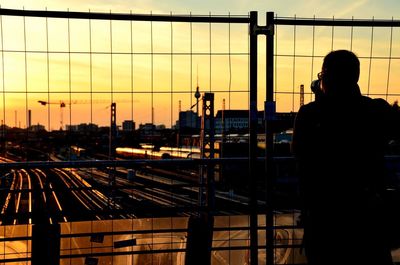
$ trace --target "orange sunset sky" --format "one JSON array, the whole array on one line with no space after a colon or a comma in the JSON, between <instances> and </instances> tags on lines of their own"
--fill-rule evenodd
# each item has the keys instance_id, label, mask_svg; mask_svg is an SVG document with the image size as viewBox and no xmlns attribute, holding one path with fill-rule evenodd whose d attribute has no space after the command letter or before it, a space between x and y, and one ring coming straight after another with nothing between
<instances>
[{"instance_id":1,"label":"orange sunset sky","mask_svg":"<svg viewBox=\"0 0 400 265\"><path fill-rule=\"evenodd\" d=\"M193 94L198 83L202 92L215 92L215 108L221 110L225 99L225 109L248 109L249 74L248 55L249 49L247 24L223 24L120 21L21 17L1 16L0 117L9 126L27 127L27 111L32 110L32 124L42 124L48 129L58 129L63 124L95 123L108 126L110 121L110 102L117 102L117 124L133 119L137 124L151 122L169 127L175 125L179 109L188 110L196 102ZM305 101L313 100L308 86L319 71L323 56L332 49L351 49L360 57L361 65L360 87L363 93L376 97L383 97L391 103L400 98L400 28L321 27L277 26L275 41L275 99L277 103L277 111L297 111L299 104L299 85L305 84ZM249 11L259 11L259 25L265 25L265 12L272 11L278 16L339 19L399 19L400 5L398 1L246 1L72 1L53 0L49 1L0 1L2 8L41 10L181 15L204 15L247 16ZM265 37L259 36L259 54L258 107L262 111L265 96ZM37 100L46 101L52 103L43 107ZM60 108L60 102L66 103L65 108Z\"/></svg>"}]
</instances>

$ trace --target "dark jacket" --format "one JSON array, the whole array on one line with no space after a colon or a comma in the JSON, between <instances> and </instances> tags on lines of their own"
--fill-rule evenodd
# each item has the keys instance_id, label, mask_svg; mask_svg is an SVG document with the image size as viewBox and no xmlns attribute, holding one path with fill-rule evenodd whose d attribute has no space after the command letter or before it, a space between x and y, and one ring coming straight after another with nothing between
<instances>
[{"instance_id":1,"label":"dark jacket","mask_svg":"<svg viewBox=\"0 0 400 265\"><path fill-rule=\"evenodd\" d=\"M384 233L380 216L381 206L379 197L385 189L385 175L384 154L387 144L391 138L396 137L394 126L395 117L392 108L385 100L366 97L357 92L345 98L323 97L300 108L295 121L293 140L293 150L297 161L300 178L300 187L303 203L302 216L304 225L306 253L314 260L309 264L317 264L324 260L330 260L332 264L343 261L346 255L354 258L354 264L362 264L363 260L369 264L375 264L378 259L381 265L390 263L388 248L382 245L384 238ZM336 243L339 239L341 243L340 248Z\"/></svg>"}]
</instances>

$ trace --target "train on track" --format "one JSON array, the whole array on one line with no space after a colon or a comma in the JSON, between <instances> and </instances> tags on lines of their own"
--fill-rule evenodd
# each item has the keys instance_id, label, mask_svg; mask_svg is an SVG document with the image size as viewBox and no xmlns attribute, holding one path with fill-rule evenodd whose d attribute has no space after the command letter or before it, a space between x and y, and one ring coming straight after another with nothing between
<instances>
[{"instance_id":1,"label":"train on track","mask_svg":"<svg viewBox=\"0 0 400 265\"><path fill-rule=\"evenodd\" d=\"M128 158L151 159L166 159L179 158L183 159L184 158L200 158L200 149L196 147L162 147L156 148L152 145L141 145L141 148L123 147L116 147L116 156L123 158Z\"/></svg>"}]
</instances>

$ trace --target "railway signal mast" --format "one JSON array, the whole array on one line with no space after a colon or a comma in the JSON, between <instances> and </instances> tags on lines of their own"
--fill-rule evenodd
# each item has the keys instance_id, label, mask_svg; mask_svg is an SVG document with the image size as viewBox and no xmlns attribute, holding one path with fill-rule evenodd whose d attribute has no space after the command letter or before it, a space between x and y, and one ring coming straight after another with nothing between
<instances>
[{"instance_id":1,"label":"railway signal mast","mask_svg":"<svg viewBox=\"0 0 400 265\"><path fill-rule=\"evenodd\" d=\"M202 264L210 264L211 256L210 250L212 245L212 234L214 223L214 219L213 212L215 203L214 198L214 175L215 165L212 163L208 163L200 166L199 183L199 205L201 209L197 216L195 215L190 216L188 224L187 253L186 251L185 264L201 263ZM200 136L201 140L200 146L201 150L201 159L213 159L215 154L214 145L214 93L204 93L202 100L203 105L202 107L201 130Z\"/></svg>"}]
</instances>

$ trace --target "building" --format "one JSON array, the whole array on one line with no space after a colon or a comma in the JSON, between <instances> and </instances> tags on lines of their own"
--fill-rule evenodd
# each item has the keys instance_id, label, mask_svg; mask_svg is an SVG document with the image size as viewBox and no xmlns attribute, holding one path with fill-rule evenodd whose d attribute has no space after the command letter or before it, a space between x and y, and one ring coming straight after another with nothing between
<instances>
[{"instance_id":1,"label":"building","mask_svg":"<svg viewBox=\"0 0 400 265\"><path fill-rule=\"evenodd\" d=\"M201 121L200 117L196 113L191 110L187 110L189 111L180 111L179 114L179 119L177 122L177 128L180 129L199 129L200 127Z\"/></svg>"},{"instance_id":2,"label":"building","mask_svg":"<svg viewBox=\"0 0 400 265\"><path fill-rule=\"evenodd\" d=\"M244 133L248 132L249 126L249 110L219 110L216 115L215 120L215 134L221 134L222 132L229 133ZM258 111L258 125L261 126L263 121L263 112Z\"/></svg>"},{"instance_id":3,"label":"building","mask_svg":"<svg viewBox=\"0 0 400 265\"><path fill-rule=\"evenodd\" d=\"M78 125L66 125L66 131L70 131L74 132L78 131Z\"/></svg>"},{"instance_id":4,"label":"building","mask_svg":"<svg viewBox=\"0 0 400 265\"><path fill-rule=\"evenodd\" d=\"M37 125L33 125L29 127L29 130L35 132L45 131L45 126L38 124Z\"/></svg>"},{"instance_id":5,"label":"building","mask_svg":"<svg viewBox=\"0 0 400 265\"><path fill-rule=\"evenodd\" d=\"M126 120L122 122L122 131L125 132L131 132L135 130L135 122L132 120Z\"/></svg>"},{"instance_id":6,"label":"building","mask_svg":"<svg viewBox=\"0 0 400 265\"><path fill-rule=\"evenodd\" d=\"M98 125L91 123L85 124L87 123L82 123L78 125L66 125L66 129L67 131L76 132L94 132L98 131L99 128Z\"/></svg>"},{"instance_id":7,"label":"building","mask_svg":"<svg viewBox=\"0 0 400 265\"><path fill-rule=\"evenodd\" d=\"M154 124L150 123L146 123L144 124L140 124L139 127L139 131L141 136L149 136L154 135L156 130L156 126Z\"/></svg>"},{"instance_id":8,"label":"building","mask_svg":"<svg viewBox=\"0 0 400 265\"><path fill-rule=\"evenodd\" d=\"M161 130L165 130L166 128L167 127L163 124L159 124L161 125L156 125L156 130L160 131Z\"/></svg>"},{"instance_id":9,"label":"building","mask_svg":"<svg viewBox=\"0 0 400 265\"><path fill-rule=\"evenodd\" d=\"M79 124L77 128L79 132L96 132L98 129L98 125L91 123L85 124L87 123L83 123Z\"/></svg>"},{"instance_id":10,"label":"building","mask_svg":"<svg viewBox=\"0 0 400 265\"><path fill-rule=\"evenodd\" d=\"M215 120L215 133L220 135L223 131L226 133L247 133L249 128L249 110L219 110L216 115ZM293 128L294 121L296 114L295 112L286 113L282 113L276 112L272 118L274 122L274 132L280 132L288 129ZM264 111L258 111L257 116L257 131L263 131L265 127Z\"/></svg>"}]
</instances>

